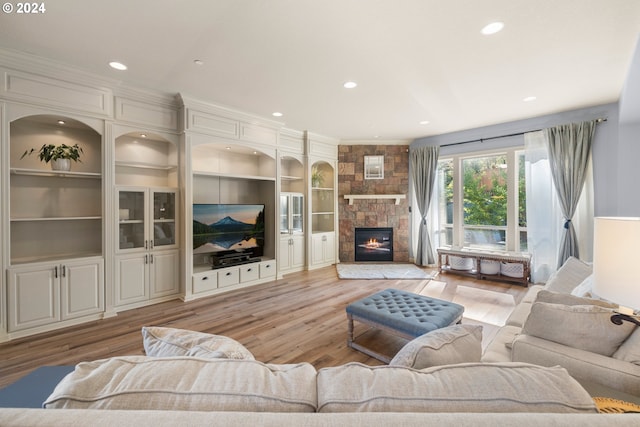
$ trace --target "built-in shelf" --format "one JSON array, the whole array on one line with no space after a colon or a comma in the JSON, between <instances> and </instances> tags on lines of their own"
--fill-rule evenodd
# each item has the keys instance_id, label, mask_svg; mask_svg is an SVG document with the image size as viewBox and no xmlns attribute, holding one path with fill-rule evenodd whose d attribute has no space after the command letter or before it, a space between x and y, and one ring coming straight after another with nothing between
<instances>
[{"instance_id":1,"label":"built-in shelf","mask_svg":"<svg viewBox=\"0 0 640 427\"><path fill-rule=\"evenodd\" d=\"M275 177L267 176L254 176L238 174L224 173L217 172L199 171L193 171L193 176L209 176L229 178L248 180L272 181L276 181Z\"/></svg>"},{"instance_id":2,"label":"built-in shelf","mask_svg":"<svg viewBox=\"0 0 640 427\"><path fill-rule=\"evenodd\" d=\"M119 167L124 167L144 169L166 170L170 170L177 169L177 165L156 164L150 163L140 162L120 161L116 161L115 164Z\"/></svg>"},{"instance_id":3,"label":"built-in shelf","mask_svg":"<svg viewBox=\"0 0 640 427\"><path fill-rule=\"evenodd\" d=\"M62 221L85 220L100 220L103 218L100 216L82 216L78 217L56 217L22 218L11 218L11 222L26 222L47 221Z\"/></svg>"},{"instance_id":4,"label":"built-in shelf","mask_svg":"<svg viewBox=\"0 0 640 427\"><path fill-rule=\"evenodd\" d=\"M41 170L37 169L15 168L10 169L11 174L18 175L40 176L61 177L83 178L100 179L101 177L101 173L87 172L58 171L54 170Z\"/></svg>"},{"instance_id":5,"label":"built-in shelf","mask_svg":"<svg viewBox=\"0 0 640 427\"><path fill-rule=\"evenodd\" d=\"M284 181L293 181L302 180L303 178L299 176L284 176L284 175L280 178Z\"/></svg>"},{"instance_id":6,"label":"built-in shelf","mask_svg":"<svg viewBox=\"0 0 640 427\"><path fill-rule=\"evenodd\" d=\"M401 200L406 198L406 194L374 194L358 195L354 195L348 194L350 195L344 195L344 199L346 199L349 201L349 205L352 205L354 200L375 199L395 199L395 205L399 205Z\"/></svg>"}]
</instances>

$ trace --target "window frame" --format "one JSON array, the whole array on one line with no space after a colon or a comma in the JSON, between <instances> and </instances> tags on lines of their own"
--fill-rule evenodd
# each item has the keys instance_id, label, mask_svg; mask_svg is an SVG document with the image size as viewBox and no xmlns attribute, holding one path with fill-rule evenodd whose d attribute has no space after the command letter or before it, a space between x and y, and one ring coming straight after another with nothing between
<instances>
[{"instance_id":1,"label":"window frame","mask_svg":"<svg viewBox=\"0 0 640 427\"><path fill-rule=\"evenodd\" d=\"M488 250L510 252L522 252L521 237L522 232L527 232L526 227L521 227L519 221L519 205L520 199L518 182L521 156L524 151L524 146L513 147L453 154L441 157L438 162L440 168L440 162L452 161L453 191L453 224L445 223L439 224L434 228L438 230L452 229L452 240L451 245L441 243L441 246L455 248L469 248L475 250ZM463 186L464 181L462 164L465 159L505 155L507 162L507 226L485 226L471 225L465 226L463 204L464 195ZM479 229L483 228L496 229L505 229L505 249L482 249L464 245L465 228ZM435 203L440 204L440 200Z\"/></svg>"}]
</instances>

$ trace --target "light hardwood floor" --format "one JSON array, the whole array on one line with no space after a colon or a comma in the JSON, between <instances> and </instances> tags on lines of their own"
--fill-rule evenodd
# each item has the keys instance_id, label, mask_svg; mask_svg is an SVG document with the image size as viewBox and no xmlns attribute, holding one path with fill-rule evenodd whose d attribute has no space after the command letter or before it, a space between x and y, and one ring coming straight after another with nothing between
<instances>
[{"instance_id":1,"label":"light hardwood floor","mask_svg":"<svg viewBox=\"0 0 640 427\"><path fill-rule=\"evenodd\" d=\"M441 274L435 281L417 280L339 280L333 266L316 270L289 274L280 280L185 303L177 300L122 312L115 317L0 344L0 387L6 386L40 366L71 365L84 361L122 355L143 355L141 327L148 325L181 328L228 336L235 339L247 347L259 361L271 363L294 363L306 361L318 368L334 366L353 361L373 365L382 363L346 346L347 324L345 309L349 303L386 288L394 288L450 300L461 298L465 309L465 322L485 324L485 341L498 328L490 324L499 324L509 309L504 307L519 302L526 291L523 286L487 281L480 281L452 274ZM368 331L356 323L356 334L380 351L391 354L407 341L373 331Z\"/></svg>"}]
</instances>

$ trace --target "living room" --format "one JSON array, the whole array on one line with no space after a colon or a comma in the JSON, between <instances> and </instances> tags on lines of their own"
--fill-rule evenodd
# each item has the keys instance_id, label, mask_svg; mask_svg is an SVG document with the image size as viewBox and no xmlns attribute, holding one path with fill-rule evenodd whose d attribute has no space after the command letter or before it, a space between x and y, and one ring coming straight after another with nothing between
<instances>
[{"instance_id":1,"label":"living room","mask_svg":"<svg viewBox=\"0 0 640 427\"><path fill-rule=\"evenodd\" d=\"M299 72L286 78L299 96L272 107L271 81L245 76L248 86L234 98L219 88L178 90L155 70L172 67L139 64L130 53L121 57L131 70L98 72L95 64L118 58L113 48L96 49L86 63L74 63L87 46L66 53L45 44L41 33L59 27L61 36L74 38L87 23L61 28L63 6L46 5L45 12L27 17L5 12L1 17L0 67L6 81L0 96L2 111L2 231L0 294L0 352L8 357L0 363L4 386L41 364L73 365L81 360L142 353L142 325L181 326L234 338L253 351L257 360L272 363L308 362L319 368L355 361L376 366L380 363L347 347L345 305L389 286L427 295L428 280L338 280L335 265L356 262L355 232L358 227L390 227L394 228L393 261L404 264L415 261L418 221L409 164L410 153L422 147L439 146L441 157L523 147L525 133L570 123L598 120L592 146L594 216L640 217L640 200L637 196L640 119L640 9L625 2L614 2L604 14L584 13L602 28L601 57L580 65L612 80L605 85L591 80L594 95L583 97L576 94L591 77L574 78L581 88L569 88L571 79L560 69L553 87L524 74L494 67L468 50L465 59L479 63L468 74L496 74L505 88L460 75L460 57L443 69L452 79L443 86L416 89L421 107L410 114L395 102L397 88L390 91L388 108L380 111L376 98L388 92L373 91L373 78L399 68L393 79L416 82L412 65L400 52L390 53L384 64L372 59L386 37L384 31L336 25L336 32L351 37L348 46L368 46L355 56L372 75L358 78L355 65L344 77L358 80L357 88L339 88L340 94L312 95L302 88ZM266 216L266 226L253 236L260 249L232 256L211 242L196 246L196 210L236 206L257 208L252 217ZM251 31L229 33L241 47L231 48L215 37L216 55L201 56L184 75L230 86L225 79L238 63L259 70L261 62L283 62L276 53L244 55L245 37L256 43L265 27L261 24ZM500 47L516 22L544 22L543 15L499 1L487 9L507 19L506 32L484 37L474 26L474 47L496 59L494 48L478 45L497 40ZM430 284L445 286L485 290L510 297L515 310L529 289L518 285L441 273ZM70 171L56 172L28 152L45 142L62 140L83 148ZM268 14L275 39L295 53L302 47L283 43L284 27L307 34L297 14L277 16L275 4ZM436 4L412 2L393 11L413 22L450 12L451 5L435 13ZM231 25L222 18L248 12L253 24L270 5L234 9L221 3L212 6L219 31ZM364 176L366 158L383 157L384 178ZM115 6L101 11L125 27L133 26L136 19ZM379 15L394 9L382 1L382 9L373 9L365 22L390 25ZM284 203L301 203L300 223L292 212L284 222L280 216ZM156 35L168 49L179 44L153 25L145 31ZM193 15L192 42L200 29L212 26L205 17ZM484 350L504 324L485 327ZM328 334L317 345L330 343L333 352L313 347L315 330ZM62 277L69 271L92 286L68 285ZM287 320L285 299L306 309ZM553 18L556 42L572 40ZM521 92L535 89L538 100L521 101ZM271 307L285 323L271 324L267 313ZM324 69L317 81L320 87L336 71ZM399 40L420 31L419 26L409 25ZM230 70L210 69L212 63L224 63L226 54ZM461 89L485 87L484 101L476 89L461 97ZM315 103L318 110L295 109L296 104ZM433 63L426 79L440 80ZM504 106L509 91L519 105ZM352 16L359 2L351 3L346 16ZM314 184L314 174L320 170L322 182ZM26 29L26 18L40 26ZM435 276L434 264L422 269ZM449 100L438 110L439 97ZM466 15L458 24L476 20ZM576 24L579 34L591 32ZM593 261L588 251L579 258ZM399 343L381 340L382 347ZM107 333L100 324L114 325ZM561 95L551 102L551 91ZM215 306L220 315L206 311Z\"/></svg>"}]
</instances>

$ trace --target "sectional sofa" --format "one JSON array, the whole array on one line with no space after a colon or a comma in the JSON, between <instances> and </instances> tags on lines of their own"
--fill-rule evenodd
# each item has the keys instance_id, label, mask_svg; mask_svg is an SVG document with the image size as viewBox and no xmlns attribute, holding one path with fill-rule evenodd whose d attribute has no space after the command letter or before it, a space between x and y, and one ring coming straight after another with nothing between
<instances>
[{"instance_id":1,"label":"sectional sofa","mask_svg":"<svg viewBox=\"0 0 640 427\"><path fill-rule=\"evenodd\" d=\"M636 396L640 399L640 328L627 322L617 326L610 321L611 311L616 306L600 299L591 293L592 266L572 257L543 285L533 285L483 353L482 362L504 362L508 361L523 362L544 366L562 366L588 389L599 386Z\"/></svg>"}]
</instances>

